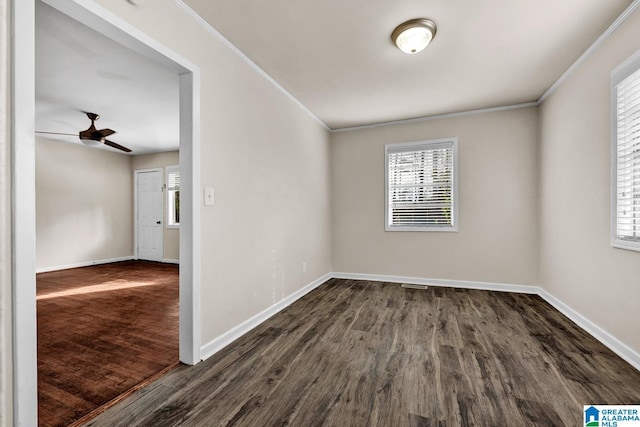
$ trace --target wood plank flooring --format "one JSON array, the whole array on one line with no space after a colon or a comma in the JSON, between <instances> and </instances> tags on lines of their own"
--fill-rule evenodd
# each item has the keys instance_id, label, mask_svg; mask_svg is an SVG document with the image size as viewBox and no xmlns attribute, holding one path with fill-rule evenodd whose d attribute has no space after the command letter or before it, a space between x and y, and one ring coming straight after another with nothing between
<instances>
[{"instance_id":1,"label":"wood plank flooring","mask_svg":"<svg viewBox=\"0 0 640 427\"><path fill-rule=\"evenodd\" d=\"M178 362L178 266L141 261L130 261L38 274L37 279L38 361L39 426L66 426L125 392L160 371Z\"/></svg>"},{"instance_id":2,"label":"wood plank flooring","mask_svg":"<svg viewBox=\"0 0 640 427\"><path fill-rule=\"evenodd\" d=\"M396 284L332 279L206 361L194 367L181 366L89 422L87 426L437 426L582 426L582 404L640 404L640 373L535 295L431 287L427 290L403 289Z\"/></svg>"}]
</instances>

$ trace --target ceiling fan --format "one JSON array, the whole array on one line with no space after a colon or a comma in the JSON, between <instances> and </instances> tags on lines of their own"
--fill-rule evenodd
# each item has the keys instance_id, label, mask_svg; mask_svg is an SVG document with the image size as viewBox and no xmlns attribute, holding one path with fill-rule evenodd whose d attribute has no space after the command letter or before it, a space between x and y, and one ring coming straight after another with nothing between
<instances>
[{"instance_id":1,"label":"ceiling fan","mask_svg":"<svg viewBox=\"0 0 640 427\"><path fill-rule=\"evenodd\" d=\"M82 142L87 145L100 145L91 143L94 142L101 143L125 152L131 152L132 150L128 148L107 139L105 138L117 132L107 128L98 130L95 126L95 121L101 117L97 114L88 112L84 112L91 121L91 125L88 129L81 131L77 134L81 141ZM36 131L36 133L45 134L76 136L75 134L52 132Z\"/></svg>"}]
</instances>

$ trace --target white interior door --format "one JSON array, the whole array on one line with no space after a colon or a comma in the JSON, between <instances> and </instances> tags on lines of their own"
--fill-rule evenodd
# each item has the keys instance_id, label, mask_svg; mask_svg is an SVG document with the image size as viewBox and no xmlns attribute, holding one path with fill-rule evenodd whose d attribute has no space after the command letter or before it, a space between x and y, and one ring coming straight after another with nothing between
<instances>
[{"instance_id":1,"label":"white interior door","mask_svg":"<svg viewBox=\"0 0 640 427\"><path fill-rule=\"evenodd\" d=\"M137 199L136 204L137 216L136 220L137 228L137 258L146 260L159 261L163 261L163 174L162 170L150 170L148 171L136 171Z\"/></svg>"}]
</instances>

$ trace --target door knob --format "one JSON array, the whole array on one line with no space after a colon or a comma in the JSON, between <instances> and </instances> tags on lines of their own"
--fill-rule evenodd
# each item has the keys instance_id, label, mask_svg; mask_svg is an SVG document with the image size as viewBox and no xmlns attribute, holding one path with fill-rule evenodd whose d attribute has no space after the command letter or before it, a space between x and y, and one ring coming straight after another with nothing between
<instances>
[{"instance_id":1,"label":"door knob","mask_svg":"<svg viewBox=\"0 0 640 427\"><path fill-rule=\"evenodd\" d=\"M161 221L157 221L156 224L161 224Z\"/></svg>"}]
</instances>

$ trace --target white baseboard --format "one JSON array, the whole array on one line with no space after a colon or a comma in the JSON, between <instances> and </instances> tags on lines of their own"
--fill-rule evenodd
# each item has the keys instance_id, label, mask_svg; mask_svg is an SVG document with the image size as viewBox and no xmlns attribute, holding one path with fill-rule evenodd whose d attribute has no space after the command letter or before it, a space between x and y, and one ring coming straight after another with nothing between
<instances>
[{"instance_id":1,"label":"white baseboard","mask_svg":"<svg viewBox=\"0 0 640 427\"><path fill-rule=\"evenodd\" d=\"M293 303L325 282L333 277L331 273L327 273L304 287L240 324L209 342L201 347L201 359L204 360L210 357L237 339Z\"/></svg>"},{"instance_id":2,"label":"white baseboard","mask_svg":"<svg viewBox=\"0 0 640 427\"><path fill-rule=\"evenodd\" d=\"M532 294L538 295L571 320L635 368L640 370L640 354L609 333L604 330L539 286L529 286L495 283L465 281L421 278L351 273L338 273L332 273L332 277L345 279L378 281L396 283L418 284L473 289Z\"/></svg>"},{"instance_id":3,"label":"white baseboard","mask_svg":"<svg viewBox=\"0 0 640 427\"><path fill-rule=\"evenodd\" d=\"M433 279L399 276L366 274L334 272L331 277L335 278L357 280L364 280L384 282L414 284L471 289L532 294L539 294L539 287L509 284L484 282L454 280L442 279Z\"/></svg>"},{"instance_id":4,"label":"white baseboard","mask_svg":"<svg viewBox=\"0 0 640 427\"><path fill-rule=\"evenodd\" d=\"M594 323L545 290L540 287L539 295L560 312L579 326L611 350L638 370L640 370L640 354L609 333L604 330Z\"/></svg>"},{"instance_id":5,"label":"white baseboard","mask_svg":"<svg viewBox=\"0 0 640 427\"><path fill-rule=\"evenodd\" d=\"M162 261L163 263L178 264L180 263L180 261L175 259L163 259Z\"/></svg>"},{"instance_id":6,"label":"white baseboard","mask_svg":"<svg viewBox=\"0 0 640 427\"><path fill-rule=\"evenodd\" d=\"M134 256L128 256L122 257L98 260L86 261L78 263L56 266L44 267L40 268L36 268L36 273L40 273L56 271L90 266L118 262L123 261L127 261L135 259Z\"/></svg>"},{"instance_id":7,"label":"white baseboard","mask_svg":"<svg viewBox=\"0 0 640 427\"><path fill-rule=\"evenodd\" d=\"M249 319L208 343L201 348L201 355L203 360L211 356L241 336L271 317L326 281L332 278L356 280L363 280L383 282L416 284L471 289L532 294L538 295L564 315L606 346L636 369L640 370L640 354L552 295L541 287L498 283L409 277L399 276L334 272L325 275L296 292Z\"/></svg>"}]
</instances>

